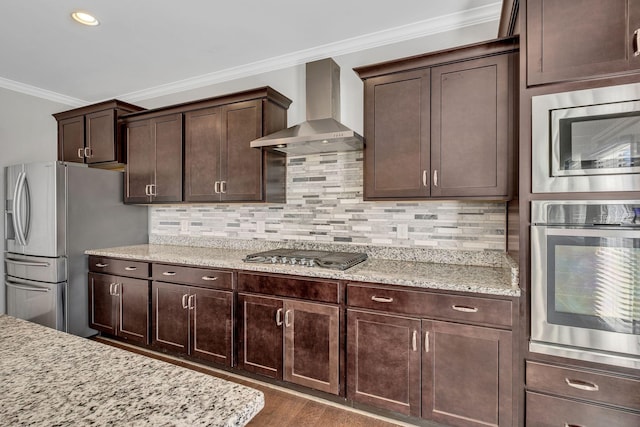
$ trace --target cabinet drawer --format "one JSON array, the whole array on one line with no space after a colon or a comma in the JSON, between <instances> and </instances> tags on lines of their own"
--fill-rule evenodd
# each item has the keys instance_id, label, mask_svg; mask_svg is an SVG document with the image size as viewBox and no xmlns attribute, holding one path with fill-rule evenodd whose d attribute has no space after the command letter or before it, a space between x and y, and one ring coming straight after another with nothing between
<instances>
[{"instance_id":1,"label":"cabinet drawer","mask_svg":"<svg viewBox=\"0 0 640 427\"><path fill-rule=\"evenodd\" d=\"M149 278L149 263L138 261L126 260L103 257L95 256L89 256L89 271L96 272L138 278Z\"/></svg>"},{"instance_id":2,"label":"cabinet drawer","mask_svg":"<svg viewBox=\"0 0 640 427\"><path fill-rule=\"evenodd\" d=\"M352 307L358 307L423 317L433 317L443 319L508 327L512 326L512 301L441 294L424 291L412 291L365 285L349 284L347 288L347 304Z\"/></svg>"},{"instance_id":3,"label":"cabinet drawer","mask_svg":"<svg viewBox=\"0 0 640 427\"><path fill-rule=\"evenodd\" d=\"M243 292L262 293L271 295L311 300L316 301L332 303L340 303L339 290L339 283L336 281L330 281L309 279L293 278L289 276L265 274L238 273L238 290Z\"/></svg>"},{"instance_id":4,"label":"cabinet drawer","mask_svg":"<svg viewBox=\"0 0 640 427\"><path fill-rule=\"evenodd\" d=\"M206 287L215 288L232 289L233 280L231 272L212 269L182 266L159 264L152 264L152 276L153 280L176 283L182 283Z\"/></svg>"},{"instance_id":5,"label":"cabinet drawer","mask_svg":"<svg viewBox=\"0 0 640 427\"><path fill-rule=\"evenodd\" d=\"M526 425L540 427L577 426L636 427L640 425L640 414L619 410L604 407L535 393L526 392Z\"/></svg>"},{"instance_id":6,"label":"cabinet drawer","mask_svg":"<svg viewBox=\"0 0 640 427\"><path fill-rule=\"evenodd\" d=\"M581 370L572 368L556 366L527 361L526 368L526 384L528 389L552 393L567 397L572 397L621 406L635 410L640 410L640 380Z\"/></svg>"}]
</instances>

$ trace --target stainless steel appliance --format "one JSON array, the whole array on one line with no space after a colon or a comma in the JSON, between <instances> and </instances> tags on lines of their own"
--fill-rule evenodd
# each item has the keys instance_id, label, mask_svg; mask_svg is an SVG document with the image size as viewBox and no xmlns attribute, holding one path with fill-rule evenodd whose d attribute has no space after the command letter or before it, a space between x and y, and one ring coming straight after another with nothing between
<instances>
[{"instance_id":1,"label":"stainless steel appliance","mask_svg":"<svg viewBox=\"0 0 640 427\"><path fill-rule=\"evenodd\" d=\"M557 192L640 191L640 83L536 96L532 97L532 188L534 193Z\"/></svg>"},{"instance_id":2,"label":"stainless steel appliance","mask_svg":"<svg viewBox=\"0 0 640 427\"><path fill-rule=\"evenodd\" d=\"M531 252L531 332L530 351L640 369L640 200L628 201L532 201Z\"/></svg>"},{"instance_id":3,"label":"stainless steel appliance","mask_svg":"<svg viewBox=\"0 0 640 427\"><path fill-rule=\"evenodd\" d=\"M80 164L53 162L12 165L5 169L6 196L5 205L5 279L7 314L81 336L89 336L97 332L88 327L87 258L83 251L91 248L148 242L147 208L123 204L123 173L92 168Z\"/></svg>"},{"instance_id":4,"label":"stainless steel appliance","mask_svg":"<svg viewBox=\"0 0 640 427\"><path fill-rule=\"evenodd\" d=\"M345 270L367 259L367 255L363 253L336 252L326 251L287 249L277 249L248 255L244 258L244 262L257 263L286 264L310 267L320 267L341 270Z\"/></svg>"}]
</instances>

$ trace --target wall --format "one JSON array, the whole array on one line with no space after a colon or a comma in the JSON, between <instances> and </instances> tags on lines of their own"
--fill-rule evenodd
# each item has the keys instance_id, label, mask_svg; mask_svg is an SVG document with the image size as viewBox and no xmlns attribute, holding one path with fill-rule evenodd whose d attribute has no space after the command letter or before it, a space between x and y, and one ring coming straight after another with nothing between
<instances>
[{"instance_id":1,"label":"wall","mask_svg":"<svg viewBox=\"0 0 640 427\"><path fill-rule=\"evenodd\" d=\"M57 124L51 114L69 109L69 106L5 89L0 88L0 170L0 194L1 200L5 200L4 167L9 165L28 162L56 160L57 156ZM0 286L0 313L5 313L5 296L4 279ZM4 242L4 225L0 229L0 241ZM0 263L0 277L4 277L4 263Z\"/></svg>"},{"instance_id":2,"label":"wall","mask_svg":"<svg viewBox=\"0 0 640 427\"><path fill-rule=\"evenodd\" d=\"M448 201L364 202L362 195L363 186L362 182L363 172L362 152L347 152L291 157L287 158L287 204L212 204L159 206L150 208L150 240L168 241L167 236L188 237L190 241L223 238L278 241L306 241L360 245L472 250L505 251L506 208L505 203Z\"/></svg>"}]
</instances>

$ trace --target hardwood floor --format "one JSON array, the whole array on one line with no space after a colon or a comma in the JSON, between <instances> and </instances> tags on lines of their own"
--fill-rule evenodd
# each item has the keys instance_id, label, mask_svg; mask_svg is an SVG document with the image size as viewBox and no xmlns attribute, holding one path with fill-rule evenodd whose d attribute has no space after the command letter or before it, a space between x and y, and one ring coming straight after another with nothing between
<instances>
[{"instance_id":1,"label":"hardwood floor","mask_svg":"<svg viewBox=\"0 0 640 427\"><path fill-rule=\"evenodd\" d=\"M187 361L149 350L133 346L103 337L94 337L97 341L181 366L254 388L263 392L265 396L265 407L249 422L248 426L253 427L377 427L412 426L412 424L403 423L382 417L371 416L355 409L346 407L269 384L243 377L224 371L219 370L200 364Z\"/></svg>"}]
</instances>

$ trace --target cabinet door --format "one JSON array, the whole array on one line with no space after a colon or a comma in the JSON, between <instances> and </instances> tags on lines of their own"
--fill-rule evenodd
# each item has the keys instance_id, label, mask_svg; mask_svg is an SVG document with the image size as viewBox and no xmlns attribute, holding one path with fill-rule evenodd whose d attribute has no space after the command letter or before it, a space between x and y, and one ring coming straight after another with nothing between
<instances>
[{"instance_id":1,"label":"cabinet door","mask_svg":"<svg viewBox=\"0 0 640 427\"><path fill-rule=\"evenodd\" d=\"M149 203L150 197L147 190L149 185L153 183L155 156L155 150L151 130L151 120L142 120L126 123L126 138L127 164L125 170L125 203Z\"/></svg>"},{"instance_id":2,"label":"cabinet door","mask_svg":"<svg viewBox=\"0 0 640 427\"><path fill-rule=\"evenodd\" d=\"M284 320L283 301L275 298L261 297L243 294L238 294L239 329L238 342L238 367L245 370L273 378L282 379L283 355L283 324Z\"/></svg>"},{"instance_id":3,"label":"cabinet door","mask_svg":"<svg viewBox=\"0 0 640 427\"><path fill-rule=\"evenodd\" d=\"M185 113L185 172L184 195L185 201L196 202L220 201L220 174L221 112L221 108L217 107Z\"/></svg>"},{"instance_id":4,"label":"cabinet door","mask_svg":"<svg viewBox=\"0 0 640 427\"><path fill-rule=\"evenodd\" d=\"M233 308L233 300L231 292L197 288L190 288L191 324L192 339L191 344L191 355L200 358L229 366L233 366L232 354Z\"/></svg>"},{"instance_id":5,"label":"cabinet door","mask_svg":"<svg viewBox=\"0 0 640 427\"><path fill-rule=\"evenodd\" d=\"M507 196L509 180L509 146L511 142L509 114L510 63L512 55L500 55L491 57L472 60L433 68L431 72L431 196L490 196Z\"/></svg>"},{"instance_id":6,"label":"cabinet door","mask_svg":"<svg viewBox=\"0 0 640 427\"><path fill-rule=\"evenodd\" d=\"M118 307L117 311L118 319L117 323L118 325L117 335L130 341L145 344L149 344L149 282L145 280L120 277L118 279L117 295Z\"/></svg>"},{"instance_id":7,"label":"cabinet door","mask_svg":"<svg viewBox=\"0 0 640 427\"><path fill-rule=\"evenodd\" d=\"M114 307L114 299L112 295L113 285L119 279L115 276L91 273L88 274L89 297L89 326L99 331L116 336L116 319Z\"/></svg>"},{"instance_id":8,"label":"cabinet door","mask_svg":"<svg viewBox=\"0 0 640 427\"><path fill-rule=\"evenodd\" d=\"M152 191L153 195L152 202L177 202L182 201L183 157L182 116L180 113L152 119L152 130L153 140L155 144L155 176L153 182L155 186Z\"/></svg>"},{"instance_id":9,"label":"cabinet door","mask_svg":"<svg viewBox=\"0 0 640 427\"><path fill-rule=\"evenodd\" d=\"M488 328L433 321L423 321L422 328L424 341L422 369L422 417L453 426L503 426L512 424L512 363L511 332Z\"/></svg>"},{"instance_id":10,"label":"cabinet door","mask_svg":"<svg viewBox=\"0 0 640 427\"><path fill-rule=\"evenodd\" d=\"M289 300L284 303L285 341L284 380L330 393L339 394L339 306L333 306Z\"/></svg>"},{"instance_id":11,"label":"cabinet door","mask_svg":"<svg viewBox=\"0 0 640 427\"><path fill-rule=\"evenodd\" d=\"M86 163L91 164L105 162L113 162L117 161L115 127L115 110L110 109L89 114L86 115L85 138L85 143L89 152L85 159Z\"/></svg>"},{"instance_id":12,"label":"cabinet door","mask_svg":"<svg viewBox=\"0 0 640 427\"><path fill-rule=\"evenodd\" d=\"M153 322L152 345L156 347L162 348L176 352L187 354L189 347L189 318L190 314L187 306L189 294L189 290L187 286L156 282L152 282L152 298Z\"/></svg>"},{"instance_id":13,"label":"cabinet door","mask_svg":"<svg viewBox=\"0 0 640 427\"><path fill-rule=\"evenodd\" d=\"M527 83L533 85L566 80L572 80L625 71L640 67L640 62L634 57L633 34L640 24L638 20L640 6L636 0L528 0L526 4L527 58Z\"/></svg>"},{"instance_id":14,"label":"cabinet door","mask_svg":"<svg viewBox=\"0 0 640 427\"><path fill-rule=\"evenodd\" d=\"M223 121L221 154L222 158L221 168L222 172L222 187L221 201L262 201L263 150L250 147L250 142L262 135L262 100L235 103L222 107Z\"/></svg>"},{"instance_id":15,"label":"cabinet door","mask_svg":"<svg viewBox=\"0 0 640 427\"><path fill-rule=\"evenodd\" d=\"M429 162L430 110L429 70L422 70L368 79L365 84L364 128L366 142L364 152L364 199L404 198L427 197L429 193L428 179L430 168Z\"/></svg>"},{"instance_id":16,"label":"cabinet door","mask_svg":"<svg viewBox=\"0 0 640 427\"><path fill-rule=\"evenodd\" d=\"M85 136L84 123L84 116L79 116L58 121L58 159L62 161L84 163L84 140Z\"/></svg>"},{"instance_id":17,"label":"cabinet door","mask_svg":"<svg viewBox=\"0 0 640 427\"><path fill-rule=\"evenodd\" d=\"M347 310L347 397L355 401L373 405L411 416L420 416L420 350L421 346L420 337L421 320L411 318L369 313L353 310Z\"/></svg>"}]
</instances>

